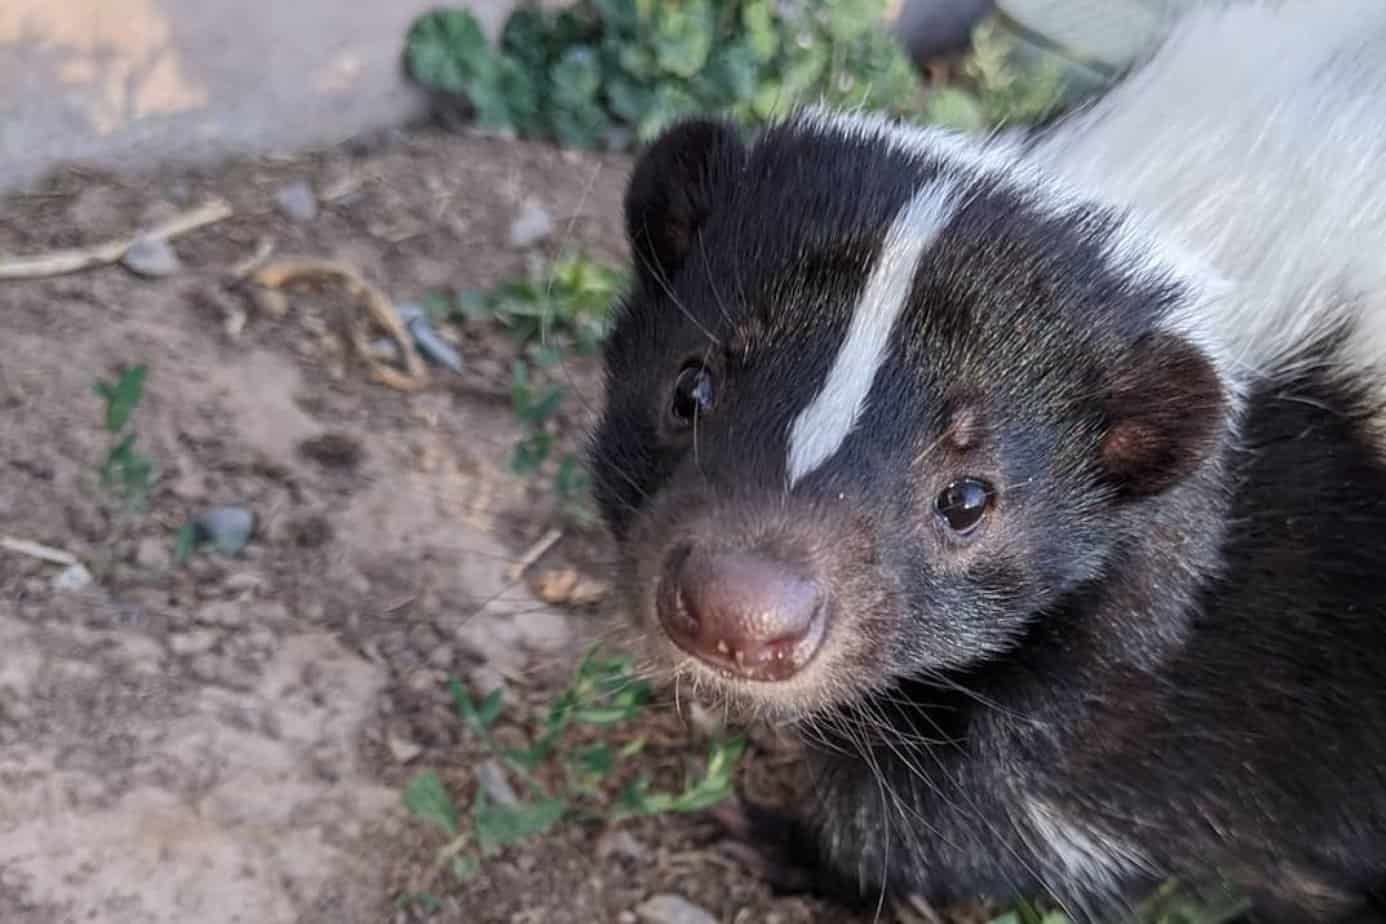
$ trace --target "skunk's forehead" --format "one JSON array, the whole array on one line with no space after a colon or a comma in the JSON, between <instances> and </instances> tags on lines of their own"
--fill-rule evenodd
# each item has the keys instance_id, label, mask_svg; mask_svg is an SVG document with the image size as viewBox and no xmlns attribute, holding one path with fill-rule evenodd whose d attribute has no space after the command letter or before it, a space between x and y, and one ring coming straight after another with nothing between
<instances>
[{"instance_id":1,"label":"skunk's forehead","mask_svg":"<svg viewBox=\"0 0 1386 924\"><path fill-rule=\"evenodd\" d=\"M801 326L802 316L787 320L805 286L854 290L870 307L879 301L868 289L868 280L890 269L898 294L908 295L912 286L929 276L934 290L951 289L956 299L935 299L929 308L936 313L968 305L1003 314L970 318L978 323L1006 321L1010 311L1040 312L1058 307L1063 298L1039 301L1044 292L1078 302L1105 301L1121 334L1134 335L1171 310L1176 292L1186 301L1194 297L1199 277L1186 258L1150 238L1129 215L1083 197L1026 163L1017 148L1001 142L983 144L940 129L909 127L874 117L809 110L765 130L750 146L737 180L727 185L701 234L702 265L692 260L693 275L731 276L746 296L746 282L759 282L770 297L751 298L768 323L788 321L787 334ZM1028 289L1004 299L1006 285ZM901 260L908 261L913 272L902 271ZM845 278L830 279L824 268Z\"/></svg>"},{"instance_id":2,"label":"skunk's forehead","mask_svg":"<svg viewBox=\"0 0 1386 924\"><path fill-rule=\"evenodd\" d=\"M941 129L908 126L872 116L808 109L765 129L752 143L740 180L730 191L736 204L733 214L756 217L763 209L782 218L778 226L795 234L850 234L883 230L923 186L939 182L948 184L960 198L982 187L1033 210L1062 214L1079 203L1075 196L1026 165L1016 148L998 141L984 145Z\"/></svg>"},{"instance_id":3,"label":"skunk's forehead","mask_svg":"<svg viewBox=\"0 0 1386 924\"><path fill-rule=\"evenodd\" d=\"M742 279L795 270L825 253L855 247L875 260L891 252L882 244L902 218L925 199L934 202L919 232L932 239L920 266L966 291L985 283L1002 286L1007 280L1026 285L1075 290L1085 286L1091 296L1109 299L1114 321L1129 335L1156 324L1201 342L1202 336L1186 322L1191 308L1221 292L1217 276L1177 244L1151 234L1139 217L1088 196L1034 165L1017 143L997 137L983 141L938 128L900 124L875 115L808 109L763 131L749 147L742 172L727 188L704 233L702 260ZM858 262L859 285L871 269Z\"/></svg>"}]
</instances>

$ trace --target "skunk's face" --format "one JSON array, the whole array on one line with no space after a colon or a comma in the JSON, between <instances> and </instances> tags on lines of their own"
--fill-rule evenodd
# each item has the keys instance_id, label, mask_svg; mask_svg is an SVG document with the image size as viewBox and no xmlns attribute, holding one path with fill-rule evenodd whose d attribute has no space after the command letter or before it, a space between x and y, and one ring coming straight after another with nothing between
<instances>
[{"instance_id":1,"label":"skunk's face","mask_svg":"<svg viewBox=\"0 0 1386 924\"><path fill-rule=\"evenodd\" d=\"M699 120L673 129L642 155L625 202L638 278L607 344L608 407L591 449L598 500L622 552L622 583L636 622L670 663L755 704L797 714L822 708L906 677L940 676L1003 655L1109 564L1140 503L1185 478L1207 450L1220 400L1217 377L1199 352L1158 325L1182 295L1168 276L1120 268L1113 216L1020 193L1015 183L929 149L817 121L782 124L748 147L726 126Z\"/></svg>"}]
</instances>

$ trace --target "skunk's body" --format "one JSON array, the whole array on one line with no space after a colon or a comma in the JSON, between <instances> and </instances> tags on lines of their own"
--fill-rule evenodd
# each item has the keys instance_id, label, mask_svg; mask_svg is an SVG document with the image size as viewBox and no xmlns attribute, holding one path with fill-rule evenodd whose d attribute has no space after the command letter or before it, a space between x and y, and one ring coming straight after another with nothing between
<instances>
[{"instance_id":1,"label":"skunk's body","mask_svg":"<svg viewBox=\"0 0 1386 924\"><path fill-rule=\"evenodd\" d=\"M1197 14L1122 88L1032 143L980 143L853 116L806 113L747 143L719 122L693 121L670 131L641 158L627 196L627 220L640 273L607 347L608 407L592 453L599 501L621 545L634 621L683 677L767 716L804 720L824 743L814 806L792 821L757 814L758 825L840 897L874 903L880 893L918 893L934 901L1048 889L1078 918L1109 918L1164 879L1231 880L1264 921L1386 920L1368 899L1386 880L1386 213L1386 4L1294 2Z\"/></svg>"}]
</instances>

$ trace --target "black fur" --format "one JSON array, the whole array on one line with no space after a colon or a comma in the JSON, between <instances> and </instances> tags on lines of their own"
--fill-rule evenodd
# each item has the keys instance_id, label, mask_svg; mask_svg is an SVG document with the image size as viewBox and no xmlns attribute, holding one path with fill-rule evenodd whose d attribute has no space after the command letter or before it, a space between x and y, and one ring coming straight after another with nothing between
<instances>
[{"instance_id":1,"label":"black fur","mask_svg":"<svg viewBox=\"0 0 1386 924\"><path fill-rule=\"evenodd\" d=\"M1048 890L1081 920L1115 914L1166 877L1224 879L1253 895L1257 922L1386 921L1367 900L1386 878L1386 469L1369 427L1382 416L1360 389L1331 375L1334 343L1306 344L1299 375L1264 386L1236 418L1209 360L1160 324L1188 295L1178 278L1130 274L1107 251L1121 217L1096 208L1047 211L995 179L927 156L783 124L747 145L713 122L679 127L642 158L626 204L633 247L643 266L607 346L608 408L591 447L597 497L623 551L623 581L634 617L666 655L652 611L654 583L670 551L698 542L729 549L787 549L826 576L832 623L818 669L785 686L727 684L724 693L755 711L810 722L821 749L814 808L791 821L756 810L751 823L841 900L874 905L881 893L919 893L934 901ZM864 418L828 463L785 492L787 430L825 377L893 215L919 190L942 179L958 186L961 204L923 260ZM942 529L932 501L952 478L978 476L996 485L998 504L977 535L961 540ZM717 377L718 404L689 437L664 423L672 382L689 358L705 362ZM1085 840L1099 857L1079 864Z\"/></svg>"}]
</instances>

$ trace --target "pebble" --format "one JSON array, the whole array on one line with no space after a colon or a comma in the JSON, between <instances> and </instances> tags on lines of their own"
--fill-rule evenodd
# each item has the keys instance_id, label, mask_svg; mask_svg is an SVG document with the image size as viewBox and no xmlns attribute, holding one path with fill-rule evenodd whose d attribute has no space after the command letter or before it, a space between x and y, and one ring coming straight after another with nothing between
<instances>
[{"instance_id":1,"label":"pebble","mask_svg":"<svg viewBox=\"0 0 1386 924\"><path fill-rule=\"evenodd\" d=\"M92 583L94 577L80 562L67 567L54 578L52 585L55 591L76 591L84 589Z\"/></svg>"},{"instance_id":2,"label":"pebble","mask_svg":"<svg viewBox=\"0 0 1386 924\"><path fill-rule=\"evenodd\" d=\"M248 621L245 607L236 601L224 600L218 600L209 603L200 608L196 616L196 622L225 627L241 627Z\"/></svg>"},{"instance_id":3,"label":"pebble","mask_svg":"<svg viewBox=\"0 0 1386 924\"><path fill-rule=\"evenodd\" d=\"M409 763L421 755L424 750L421 746L405 737L394 732L390 732L386 739L386 745L392 756L398 763L403 764Z\"/></svg>"},{"instance_id":4,"label":"pebble","mask_svg":"<svg viewBox=\"0 0 1386 924\"><path fill-rule=\"evenodd\" d=\"M253 572L241 572L230 575L224 582L225 589L233 593L241 593L252 592L263 588L265 581L261 575Z\"/></svg>"},{"instance_id":5,"label":"pebble","mask_svg":"<svg viewBox=\"0 0 1386 924\"><path fill-rule=\"evenodd\" d=\"M219 638L219 633L209 629L198 629L176 634L170 636L168 642L170 650L176 655L191 655L204 653L212 649L216 644Z\"/></svg>"},{"instance_id":6,"label":"pebble","mask_svg":"<svg viewBox=\"0 0 1386 924\"><path fill-rule=\"evenodd\" d=\"M420 693L435 692L440 686L441 682L435 671L421 668L411 672L406 682L406 686L413 692Z\"/></svg>"},{"instance_id":7,"label":"pebble","mask_svg":"<svg viewBox=\"0 0 1386 924\"><path fill-rule=\"evenodd\" d=\"M502 767L494 760L487 760L476 767L474 771L480 786L494 802L503 805L515 805L518 801L517 795L506 777Z\"/></svg>"},{"instance_id":8,"label":"pebble","mask_svg":"<svg viewBox=\"0 0 1386 924\"><path fill-rule=\"evenodd\" d=\"M291 219L302 222L309 222L315 219L318 213L318 202L315 194L307 182L302 180L280 188L275 194L275 201L282 212Z\"/></svg>"},{"instance_id":9,"label":"pebble","mask_svg":"<svg viewBox=\"0 0 1386 924\"><path fill-rule=\"evenodd\" d=\"M639 919L647 924L717 924L717 919L710 913L680 896L672 894L661 894L653 896L635 909Z\"/></svg>"},{"instance_id":10,"label":"pebble","mask_svg":"<svg viewBox=\"0 0 1386 924\"><path fill-rule=\"evenodd\" d=\"M459 374L463 368L462 359L456 350L433 329L426 311L420 306L410 303L403 303L397 307L397 312L410 334L419 352L426 358Z\"/></svg>"},{"instance_id":11,"label":"pebble","mask_svg":"<svg viewBox=\"0 0 1386 924\"><path fill-rule=\"evenodd\" d=\"M121 262L129 270L137 275L149 278L165 277L178 272L181 268L180 260L170 244L163 239L143 237L132 243L123 256Z\"/></svg>"},{"instance_id":12,"label":"pebble","mask_svg":"<svg viewBox=\"0 0 1386 924\"><path fill-rule=\"evenodd\" d=\"M509 230L509 241L511 246L517 249L527 249L541 242L551 234L553 229L553 219L549 212L533 200L526 200Z\"/></svg>"},{"instance_id":13,"label":"pebble","mask_svg":"<svg viewBox=\"0 0 1386 924\"><path fill-rule=\"evenodd\" d=\"M646 851L643 845L628 831L621 829L612 829L603 833L597 842L596 847L597 854L600 859L606 860L614 856L620 858L638 860L646 855Z\"/></svg>"},{"instance_id":14,"label":"pebble","mask_svg":"<svg viewBox=\"0 0 1386 924\"><path fill-rule=\"evenodd\" d=\"M455 657L454 647L444 644L432 650L427 659L429 666L436 668L445 670L451 667Z\"/></svg>"},{"instance_id":15,"label":"pebble","mask_svg":"<svg viewBox=\"0 0 1386 924\"><path fill-rule=\"evenodd\" d=\"M144 569L151 570L165 570L171 562L171 555L166 543L154 537L145 537L138 542L134 558L135 564Z\"/></svg>"},{"instance_id":16,"label":"pebble","mask_svg":"<svg viewBox=\"0 0 1386 924\"><path fill-rule=\"evenodd\" d=\"M206 510L194 521L199 537L209 542L220 552L227 555L234 555L245 546L254 530L255 518L253 513L243 508L232 506L221 506Z\"/></svg>"}]
</instances>

